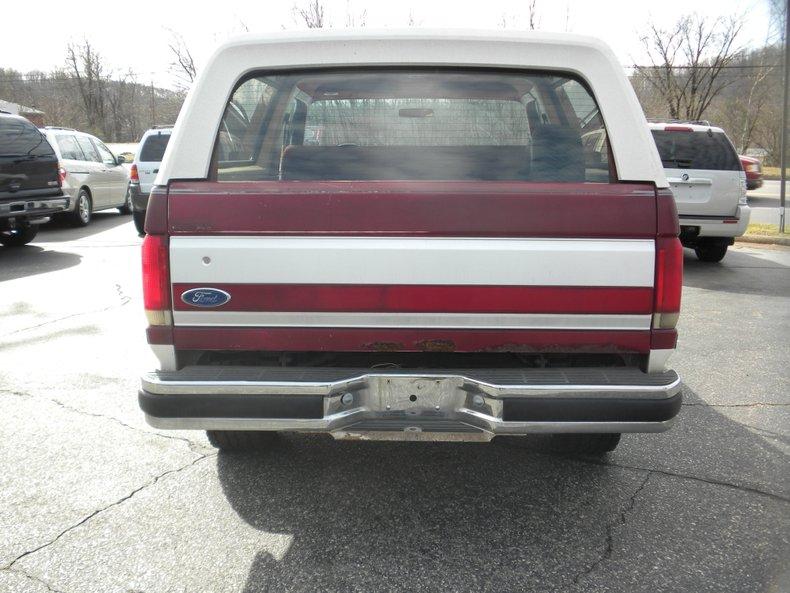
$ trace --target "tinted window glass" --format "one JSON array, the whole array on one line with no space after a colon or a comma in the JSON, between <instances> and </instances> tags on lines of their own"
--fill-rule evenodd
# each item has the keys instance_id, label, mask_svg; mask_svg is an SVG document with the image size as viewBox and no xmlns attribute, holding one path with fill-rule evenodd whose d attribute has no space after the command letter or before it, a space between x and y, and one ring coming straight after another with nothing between
<instances>
[{"instance_id":1,"label":"tinted window glass","mask_svg":"<svg viewBox=\"0 0 790 593\"><path fill-rule=\"evenodd\" d=\"M0 156L54 156L53 150L45 138L35 126L25 120L9 117L0 117Z\"/></svg>"},{"instance_id":2,"label":"tinted window glass","mask_svg":"<svg viewBox=\"0 0 790 593\"><path fill-rule=\"evenodd\" d=\"M345 71L310 71L273 76L259 75L243 82L235 91L225 111L217 139L217 179L224 180L514 180L577 182L610 180L606 133L596 102L584 85L572 78L550 73L517 73L479 70L435 69L360 69Z\"/></svg>"},{"instance_id":3,"label":"tinted window glass","mask_svg":"<svg viewBox=\"0 0 790 593\"><path fill-rule=\"evenodd\" d=\"M81 149L84 154L84 160L95 162L102 162L96 149L93 144L88 137L82 136L76 136L76 139Z\"/></svg>"},{"instance_id":4,"label":"tinted window glass","mask_svg":"<svg viewBox=\"0 0 790 593\"><path fill-rule=\"evenodd\" d=\"M74 160L86 160L82 150L79 145L75 136L69 135L59 135L56 136L56 141L62 157L63 159Z\"/></svg>"},{"instance_id":5,"label":"tinted window glass","mask_svg":"<svg viewBox=\"0 0 790 593\"><path fill-rule=\"evenodd\" d=\"M739 159L734 148L724 133L718 132L694 132L653 130L652 132L664 167L669 168L740 171L741 167Z\"/></svg>"},{"instance_id":6,"label":"tinted window glass","mask_svg":"<svg viewBox=\"0 0 790 593\"><path fill-rule=\"evenodd\" d=\"M170 138L170 134L154 134L147 137L140 151L139 161L144 162L161 162L163 158L168 142Z\"/></svg>"}]
</instances>

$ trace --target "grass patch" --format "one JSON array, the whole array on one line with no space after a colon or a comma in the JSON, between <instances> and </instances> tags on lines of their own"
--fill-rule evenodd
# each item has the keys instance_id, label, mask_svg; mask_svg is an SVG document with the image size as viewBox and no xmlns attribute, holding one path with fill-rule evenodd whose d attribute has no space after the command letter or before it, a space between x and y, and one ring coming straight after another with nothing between
<instances>
[{"instance_id":1,"label":"grass patch","mask_svg":"<svg viewBox=\"0 0 790 593\"><path fill-rule=\"evenodd\" d=\"M762 168L764 177L770 177L779 179L780 175L780 167L775 167L766 166ZM786 171L787 176L790 177L790 167Z\"/></svg>"},{"instance_id":2,"label":"grass patch","mask_svg":"<svg viewBox=\"0 0 790 593\"><path fill-rule=\"evenodd\" d=\"M746 234L769 236L773 236L790 237L790 233L787 232L788 228L786 224L786 233L779 233L778 225L758 223L753 223L748 225Z\"/></svg>"}]
</instances>

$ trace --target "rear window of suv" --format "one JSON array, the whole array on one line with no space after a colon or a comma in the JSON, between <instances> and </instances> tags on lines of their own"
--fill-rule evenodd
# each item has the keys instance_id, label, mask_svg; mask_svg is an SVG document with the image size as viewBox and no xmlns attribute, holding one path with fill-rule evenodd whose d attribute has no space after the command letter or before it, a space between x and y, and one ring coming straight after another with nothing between
<instances>
[{"instance_id":1,"label":"rear window of suv","mask_svg":"<svg viewBox=\"0 0 790 593\"><path fill-rule=\"evenodd\" d=\"M741 167L740 161L734 148L725 134L721 132L700 132L651 130L664 168L740 171Z\"/></svg>"},{"instance_id":2,"label":"rear window of suv","mask_svg":"<svg viewBox=\"0 0 790 593\"><path fill-rule=\"evenodd\" d=\"M54 151L44 136L32 123L13 117L0 117L0 156L4 157L45 156L54 156Z\"/></svg>"},{"instance_id":3,"label":"rear window of suv","mask_svg":"<svg viewBox=\"0 0 790 593\"><path fill-rule=\"evenodd\" d=\"M150 135L145 139L138 158L139 162L161 162L170 138L170 134L159 133Z\"/></svg>"},{"instance_id":4,"label":"rear window of suv","mask_svg":"<svg viewBox=\"0 0 790 593\"><path fill-rule=\"evenodd\" d=\"M578 79L553 73L444 69L400 69L307 71L273 75L255 74L237 86L226 108L216 140L214 163L216 179L223 181L278 180L517 180L575 182L608 182L610 178L608 140L601 115L591 92Z\"/></svg>"}]
</instances>

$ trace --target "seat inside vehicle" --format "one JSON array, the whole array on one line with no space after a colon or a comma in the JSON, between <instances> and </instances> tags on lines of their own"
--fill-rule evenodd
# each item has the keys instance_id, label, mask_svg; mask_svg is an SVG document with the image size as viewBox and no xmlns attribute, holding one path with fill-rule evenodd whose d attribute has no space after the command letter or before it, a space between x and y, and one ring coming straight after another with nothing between
<instances>
[{"instance_id":1,"label":"seat inside vehicle","mask_svg":"<svg viewBox=\"0 0 790 593\"><path fill-rule=\"evenodd\" d=\"M280 177L284 180L401 180L405 179L436 180L481 180L584 181L585 175L581 141L578 132L558 126L544 125L536 129L532 146L364 146L352 145L330 146L312 146L290 145L283 152Z\"/></svg>"}]
</instances>

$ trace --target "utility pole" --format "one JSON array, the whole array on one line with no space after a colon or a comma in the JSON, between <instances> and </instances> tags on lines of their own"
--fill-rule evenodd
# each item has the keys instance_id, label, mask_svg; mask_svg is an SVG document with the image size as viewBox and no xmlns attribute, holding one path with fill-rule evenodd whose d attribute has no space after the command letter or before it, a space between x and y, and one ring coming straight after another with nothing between
<instances>
[{"instance_id":1,"label":"utility pole","mask_svg":"<svg viewBox=\"0 0 790 593\"><path fill-rule=\"evenodd\" d=\"M780 206L779 233L785 233L785 214L788 164L787 160L788 144L788 114L790 98L790 92L788 89L790 83L790 4L789 2L785 10L784 56L784 75L783 108L781 138L780 153Z\"/></svg>"},{"instance_id":2,"label":"utility pole","mask_svg":"<svg viewBox=\"0 0 790 593\"><path fill-rule=\"evenodd\" d=\"M150 128L157 124L156 123L155 98L154 91L154 84L152 79L150 85L150 101L151 119Z\"/></svg>"}]
</instances>

